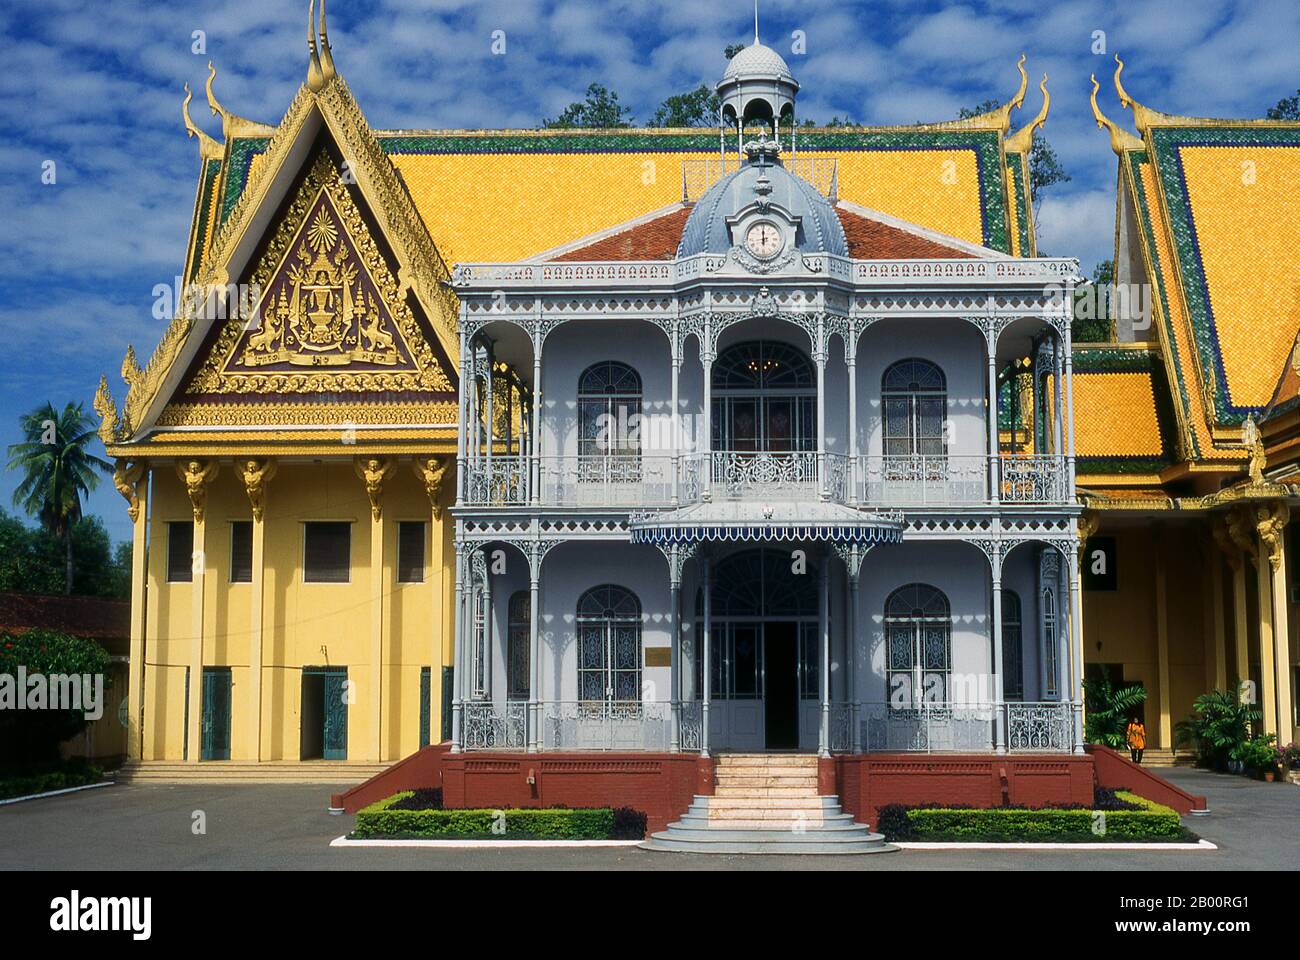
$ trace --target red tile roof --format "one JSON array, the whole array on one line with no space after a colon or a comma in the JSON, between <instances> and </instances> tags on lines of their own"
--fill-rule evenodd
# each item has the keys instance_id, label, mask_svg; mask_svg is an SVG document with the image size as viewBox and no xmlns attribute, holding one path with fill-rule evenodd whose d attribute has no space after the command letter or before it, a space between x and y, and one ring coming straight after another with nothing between
<instances>
[{"instance_id":1,"label":"red tile roof","mask_svg":"<svg viewBox=\"0 0 1300 960\"><path fill-rule=\"evenodd\" d=\"M837 213L845 232L851 259L944 259L961 258L974 259L973 255L965 251L947 246L918 235L848 211L837 207Z\"/></svg>"},{"instance_id":2,"label":"red tile roof","mask_svg":"<svg viewBox=\"0 0 1300 960\"><path fill-rule=\"evenodd\" d=\"M37 628L44 628L82 637L105 639L120 639L129 637L130 603L126 601L80 596L54 596L0 591L0 631L18 634Z\"/></svg>"},{"instance_id":3,"label":"red tile roof","mask_svg":"<svg viewBox=\"0 0 1300 960\"><path fill-rule=\"evenodd\" d=\"M555 257L554 262L587 262L673 260L685 225L693 208L689 206L617 232ZM845 231L850 257L857 259L973 259L971 253L837 207L837 213Z\"/></svg>"},{"instance_id":4,"label":"red tile roof","mask_svg":"<svg viewBox=\"0 0 1300 960\"><path fill-rule=\"evenodd\" d=\"M565 253L554 258L556 262L570 261L575 262L671 260L675 258L684 227L693 207L688 206L595 241L589 245Z\"/></svg>"}]
</instances>

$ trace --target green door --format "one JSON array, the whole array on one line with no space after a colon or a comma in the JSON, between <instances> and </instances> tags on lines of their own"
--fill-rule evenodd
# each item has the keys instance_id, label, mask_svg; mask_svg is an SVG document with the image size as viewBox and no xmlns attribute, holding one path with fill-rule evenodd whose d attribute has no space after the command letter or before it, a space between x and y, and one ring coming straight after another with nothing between
<instances>
[{"instance_id":1,"label":"green door","mask_svg":"<svg viewBox=\"0 0 1300 960\"><path fill-rule=\"evenodd\" d=\"M204 668L203 673L201 745L201 760L230 760L231 706L232 675L229 668Z\"/></svg>"},{"instance_id":2,"label":"green door","mask_svg":"<svg viewBox=\"0 0 1300 960\"><path fill-rule=\"evenodd\" d=\"M324 743L323 758L327 760L347 760L347 705L344 685L347 680L347 669L328 669L324 675L324 724L323 737Z\"/></svg>"}]
</instances>

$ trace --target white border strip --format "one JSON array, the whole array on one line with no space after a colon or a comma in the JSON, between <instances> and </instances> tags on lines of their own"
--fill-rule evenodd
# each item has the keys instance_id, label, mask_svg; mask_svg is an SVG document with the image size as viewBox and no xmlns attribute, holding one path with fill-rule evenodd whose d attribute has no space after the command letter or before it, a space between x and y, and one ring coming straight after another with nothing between
<instances>
[{"instance_id":1,"label":"white border strip","mask_svg":"<svg viewBox=\"0 0 1300 960\"><path fill-rule=\"evenodd\" d=\"M894 842L893 845L905 850L928 851L977 850L1078 851L1206 851L1219 849L1214 843L1203 839L1196 843L1180 842L1167 843L1155 842L1114 842L1040 843L1018 842L996 843L959 842Z\"/></svg>"},{"instance_id":2,"label":"white border strip","mask_svg":"<svg viewBox=\"0 0 1300 960\"><path fill-rule=\"evenodd\" d=\"M346 835L333 839L329 845L333 847L404 847L461 849L526 848L581 848L604 847L632 847L644 842L639 840L525 840L505 839L499 840L439 839L350 839Z\"/></svg>"},{"instance_id":3,"label":"white border strip","mask_svg":"<svg viewBox=\"0 0 1300 960\"><path fill-rule=\"evenodd\" d=\"M103 781L100 782L29 795L0 800L0 806L9 805L27 801L67 794L114 785L114 781Z\"/></svg>"}]
</instances>

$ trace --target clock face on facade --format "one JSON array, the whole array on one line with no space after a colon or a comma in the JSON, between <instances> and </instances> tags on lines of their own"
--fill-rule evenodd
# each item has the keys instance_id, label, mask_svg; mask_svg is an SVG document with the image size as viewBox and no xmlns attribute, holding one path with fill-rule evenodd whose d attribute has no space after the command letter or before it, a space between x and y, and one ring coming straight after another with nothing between
<instances>
[{"instance_id":1,"label":"clock face on facade","mask_svg":"<svg viewBox=\"0 0 1300 960\"><path fill-rule=\"evenodd\" d=\"M784 246L784 242L781 231L773 224L769 222L762 222L752 225L746 235L746 246L750 253L761 259L769 259L777 255Z\"/></svg>"}]
</instances>

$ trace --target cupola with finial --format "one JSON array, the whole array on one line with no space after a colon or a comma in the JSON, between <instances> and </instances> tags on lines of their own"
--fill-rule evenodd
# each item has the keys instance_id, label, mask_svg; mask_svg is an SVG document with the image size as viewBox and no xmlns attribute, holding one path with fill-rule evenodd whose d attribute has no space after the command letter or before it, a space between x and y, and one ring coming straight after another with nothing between
<instances>
[{"instance_id":1,"label":"cupola with finial","mask_svg":"<svg viewBox=\"0 0 1300 960\"><path fill-rule=\"evenodd\" d=\"M732 58L723 77L715 89L721 101L722 121L737 130L737 148L741 146L744 126L752 122L765 124L779 142L779 124L788 117L793 124L795 102L799 86L785 60L773 49L761 43L759 37L758 6L756 1L754 43L739 50Z\"/></svg>"}]
</instances>

